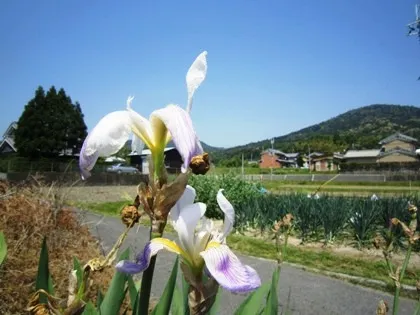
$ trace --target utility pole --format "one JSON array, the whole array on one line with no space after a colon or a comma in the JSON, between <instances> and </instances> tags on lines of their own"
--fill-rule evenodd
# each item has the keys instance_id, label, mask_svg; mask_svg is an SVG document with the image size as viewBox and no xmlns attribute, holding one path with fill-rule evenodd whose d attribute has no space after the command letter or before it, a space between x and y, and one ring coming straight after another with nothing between
<instances>
[{"instance_id":1,"label":"utility pole","mask_svg":"<svg viewBox=\"0 0 420 315\"><path fill-rule=\"evenodd\" d=\"M242 175L242 179L244 179L244 155L242 152L242 170L241 168Z\"/></svg>"},{"instance_id":2,"label":"utility pole","mask_svg":"<svg viewBox=\"0 0 420 315\"><path fill-rule=\"evenodd\" d=\"M310 147L308 143L308 164L309 172L311 172L311 162L310 153L311 155L310 151Z\"/></svg>"},{"instance_id":3,"label":"utility pole","mask_svg":"<svg viewBox=\"0 0 420 315\"><path fill-rule=\"evenodd\" d=\"M273 148L274 142L274 138L272 138L271 141L271 147L272 151L271 154L274 155L274 151L273 153L274 147ZM270 180L274 179L273 178L273 168L271 165L270 169L271 177L270 175Z\"/></svg>"}]
</instances>

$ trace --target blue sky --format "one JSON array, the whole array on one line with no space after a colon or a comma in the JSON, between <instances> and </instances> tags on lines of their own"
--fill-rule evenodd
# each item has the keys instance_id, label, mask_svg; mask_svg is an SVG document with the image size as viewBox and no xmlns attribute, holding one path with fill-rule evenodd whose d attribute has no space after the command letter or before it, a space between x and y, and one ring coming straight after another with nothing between
<instances>
[{"instance_id":1,"label":"blue sky","mask_svg":"<svg viewBox=\"0 0 420 315\"><path fill-rule=\"evenodd\" d=\"M227 147L279 136L328 119L353 108L376 103L419 105L420 87L420 45L417 39L406 37L406 24L414 20L414 1L376 0L318 0L284 1L278 0L150 1L87 1L83 0L63 1L29 1L3 0L0 6L0 36L2 43L0 51L0 102L1 106L0 129L5 130L10 122L19 118L25 105L40 84L46 89L52 85L63 87L72 98L80 102L89 131L108 112L124 109L127 95L136 95L132 106L146 118L154 110L169 103L186 104L185 74L195 57L203 50L208 50L208 76L195 95L192 116L199 137L210 145Z\"/></svg>"}]
</instances>

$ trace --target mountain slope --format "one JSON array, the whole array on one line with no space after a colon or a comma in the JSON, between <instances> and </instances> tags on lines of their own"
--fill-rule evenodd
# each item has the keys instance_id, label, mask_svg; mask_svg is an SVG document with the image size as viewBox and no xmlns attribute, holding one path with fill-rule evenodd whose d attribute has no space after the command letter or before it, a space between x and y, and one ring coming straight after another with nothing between
<instances>
[{"instance_id":1,"label":"mountain slope","mask_svg":"<svg viewBox=\"0 0 420 315\"><path fill-rule=\"evenodd\" d=\"M420 108L412 106L392 105L375 104L352 110L325 121L282 136L276 137L274 147L285 151L294 152L321 151L326 152L339 151L344 150L350 147L361 149L377 148L379 141L393 133L398 132L420 139ZM243 153L248 160L252 154L255 160L259 158L259 153L265 148L271 147L270 140L268 139L246 145L229 148L212 154L213 161L216 163L234 159L236 162Z\"/></svg>"}]
</instances>

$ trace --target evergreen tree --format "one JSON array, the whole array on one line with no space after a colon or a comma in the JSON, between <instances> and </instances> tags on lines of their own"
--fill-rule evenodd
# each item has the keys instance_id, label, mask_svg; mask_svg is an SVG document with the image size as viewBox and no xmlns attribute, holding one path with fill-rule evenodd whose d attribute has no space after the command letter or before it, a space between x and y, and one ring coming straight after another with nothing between
<instances>
[{"instance_id":1,"label":"evergreen tree","mask_svg":"<svg viewBox=\"0 0 420 315\"><path fill-rule=\"evenodd\" d=\"M83 115L79 103L73 104L70 97L68 97L63 88L57 92L53 85L46 94L41 86L35 91L35 97L29 101L18 121L18 127L16 131L15 140L16 146L20 155L34 158L42 156L49 157L57 156L61 153L70 154L79 152L83 141L87 134L87 129L83 119Z\"/></svg>"}]
</instances>

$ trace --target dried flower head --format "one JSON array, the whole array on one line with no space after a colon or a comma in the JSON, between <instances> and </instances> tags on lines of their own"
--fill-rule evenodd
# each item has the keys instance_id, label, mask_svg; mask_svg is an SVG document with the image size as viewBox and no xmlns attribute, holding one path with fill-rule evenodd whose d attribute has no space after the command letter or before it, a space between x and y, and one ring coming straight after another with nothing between
<instances>
[{"instance_id":1,"label":"dried flower head","mask_svg":"<svg viewBox=\"0 0 420 315\"><path fill-rule=\"evenodd\" d=\"M126 205L121 211L121 218L123 223L128 227L130 227L134 226L135 223L138 223L140 218L141 218L141 214L138 210L134 205Z\"/></svg>"},{"instance_id":2,"label":"dried flower head","mask_svg":"<svg viewBox=\"0 0 420 315\"><path fill-rule=\"evenodd\" d=\"M203 153L203 154L195 156L191 159L189 166L191 169L193 174L200 175L198 174L204 175L207 173L210 168L210 164L209 157L208 153Z\"/></svg>"},{"instance_id":3,"label":"dried flower head","mask_svg":"<svg viewBox=\"0 0 420 315\"><path fill-rule=\"evenodd\" d=\"M282 222L283 220L283 226L287 227L288 228L292 225L294 218L295 217L291 214L289 213L284 216Z\"/></svg>"},{"instance_id":4,"label":"dried flower head","mask_svg":"<svg viewBox=\"0 0 420 315\"><path fill-rule=\"evenodd\" d=\"M391 220L391 224L395 226L397 226L399 224L400 220L396 218L392 218Z\"/></svg>"},{"instance_id":5,"label":"dried flower head","mask_svg":"<svg viewBox=\"0 0 420 315\"><path fill-rule=\"evenodd\" d=\"M413 214L417 212L418 211L417 207L413 204L409 203L408 207L408 211Z\"/></svg>"},{"instance_id":6,"label":"dried flower head","mask_svg":"<svg viewBox=\"0 0 420 315\"><path fill-rule=\"evenodd\" d=\"M388 304L386 301L382 300L380 300L377 307L376 314L377 315L386 315L389 309Z\"/></svg>"},{"instance_id":7,"label":"dried flower head","mask_svg":"<svg viewBox=\"0 0 420 315\"><path fill-rule=\"evenodd\" d=\"M26 311L27 311L32 315L42 315L59 314L57 310L58 308L58 299L54 297L44 290L41 289L37 291L30 297L28 305ZM46 296L48 303L40 303L40 298L41 294L45 296Z\"/></svg>"},{"instance_id":8,"label":"dried flower head","mask_svg":"<svg viewBox=\"0 0 420 315\"><path fill-rule=\"evenodd\" d=\"M380 249L384 244L384 240L380 235L376 235L376 236L373 241L374 242L372 242L374 246L376 249Z\"/></svg>"}]
</instances>

